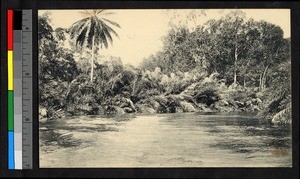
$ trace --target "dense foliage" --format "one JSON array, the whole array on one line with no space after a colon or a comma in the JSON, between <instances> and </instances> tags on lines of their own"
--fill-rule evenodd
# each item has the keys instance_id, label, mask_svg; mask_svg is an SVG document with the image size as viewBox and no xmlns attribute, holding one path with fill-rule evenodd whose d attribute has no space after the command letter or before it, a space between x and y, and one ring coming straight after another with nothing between
<instances>
[{"instance_id":1,"label":"dense foliage","mask_svg":"<svg viewBox=\"0 0 300 179\"><path fill-rule=\"evenodd\" d=\"M291 72L290 39L283 39L283 31L279 26L263 21L245 20L245 14L237 10L218 20L210 20L203 25L196 28L192 31L184 27L173 27L164 38L164 48L160 51L143 60L138 68L128 65L123 65L121 59L117 57L105 57L98 54L93 57L94 50L90 51L76 45L78 38L73 41L72 36L76 36L77 31L59 28L53 31L47 14L39 18L39 60L40 114L50 119L57 118L63 115L80 115L85 114L92 115L117 113L117 114L138 112L145 113L166 113L204 111L258 111L262 115L270 119L275 123L291 123ZM92 68L94 72L92 79L89 74ZM91 67L90 57L94 59Z\"/></svg>"}]
</instances>

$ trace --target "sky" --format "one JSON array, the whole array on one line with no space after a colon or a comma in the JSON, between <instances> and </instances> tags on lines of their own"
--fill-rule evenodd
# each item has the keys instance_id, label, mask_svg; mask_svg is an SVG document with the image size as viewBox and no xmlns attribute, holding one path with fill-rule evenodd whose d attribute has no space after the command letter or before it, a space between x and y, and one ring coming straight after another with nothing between
<instances>
[{"instance_id":1,"label":"sky","mask_svg":"<svg viewBox=\"0 0 300 179\"><path fill-rule=\"evenodd\" d=\"M154 10L148 9L136 10L117 10L111 9L106 12L113 12L114 14L107 15L104 17L118 23L122 28L114 28L119 35L119 38L114 38L113 44L106 49L102 48L98 53L105 56L108 55L121 57L124 64L128 63L134 66L138 66L143 59L156 52L162 49L163 45L162 39L167 33L170 28L169 22L177 26L184 24L192 30L196 25L200 25L211 19L218 19L229 13L233 9L208 9L204 10L198 9L190 10L192 9L170 10ZM290 9L240 9L246 13L246 19L252 18L257 21L262 20L278 25L283 29L285 38L290 37ZM75 22L85 17L79 10L40 10L38 15L42 15L46 11L50 12L51 25L55 30L57 27L68 28ZM197 16L192 20L186 20L191 11L196 12Z\"/></svg>"}]
</instances>

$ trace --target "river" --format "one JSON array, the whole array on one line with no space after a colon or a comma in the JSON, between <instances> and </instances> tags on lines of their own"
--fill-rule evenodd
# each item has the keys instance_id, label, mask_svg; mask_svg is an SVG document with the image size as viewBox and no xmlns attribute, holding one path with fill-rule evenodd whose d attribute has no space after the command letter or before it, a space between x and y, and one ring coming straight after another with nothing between
<instances>
[{"instance_id":1,"label":"river","mask_svg":"<svg viewBox=\"0 0 300 179\"><path fill-rule=\"evenodd\" d=\"M291 136L291 127L272 125L265 120L253 117L248 117L252 115L228 114L179 113L175 114L131 115L104 117L106 116L93 116L71 117L52 122L44 123L40 123L40 168L70 168L77 167L82 168L89 167L93 168L114 167L291 167L292 163Z\"/></svg>"}]
</instances>

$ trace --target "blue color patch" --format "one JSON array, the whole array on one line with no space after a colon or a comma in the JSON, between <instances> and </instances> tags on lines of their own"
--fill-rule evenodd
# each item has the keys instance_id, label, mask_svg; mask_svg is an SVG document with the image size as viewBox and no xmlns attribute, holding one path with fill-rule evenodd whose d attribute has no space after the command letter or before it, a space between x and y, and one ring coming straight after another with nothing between
<instances>
[{"instance_id":1,"label":"blue color patch","mask_svg":"<svg viewBox=\"0 0 300 179\"><path fill-rule=\"evenodd\" d=\"M15 169L15 165L14 152L14 131L8 131L8 169Z\"/></svg>"}]
</instances>

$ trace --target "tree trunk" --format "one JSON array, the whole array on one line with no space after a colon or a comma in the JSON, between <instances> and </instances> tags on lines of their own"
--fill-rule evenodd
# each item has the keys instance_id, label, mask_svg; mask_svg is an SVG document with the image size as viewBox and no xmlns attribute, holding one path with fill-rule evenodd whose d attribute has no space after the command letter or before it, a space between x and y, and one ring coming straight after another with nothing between
<instances>
[{"instance_id":1,"label":"tree trunk","mask_svg":"<svg viewBox=\"0 0 300 179\"><path fill-rule=\"evenodd\" d=\"M267 72L269 65L267 65L264 71L262 78L262 86L263 86L262 90L264 91L266 87L266 82Z\"/></svg>"},{"instance_id":2,"label":"tree trunk","mask_svg":"<svg viewBox=\"0 0 300 179\"><path fill-rule=\"evenodd\" d=\"M261 76L260 83L260 91L264 91L266 87L266 82L267 72L269 65L267 65L264 70Z\"/></svg>"},{"instance_id":3,"label":"tree trunk","mask_svg":"<svg viewBox=\"0 0 300 179\"><path fill-rule=\"evenodd\" d=\"M259 91L262 91L262 75L260 73L259 82Z\"/></svg>"},{"instance_id":4,"label":"tree trunk","mask_svg":"<svg viewBox=\"0 0 300 179\"><path fill-rule=\"evenodd\" d=\"M237 60L238 56L237 51L237 47L235 47L234 56L234 83L233 81L234 85L235 87L237 83Z\"/></svg>"},{"instance_id":5,"label":"tree trunk","mask_svg":"<svg viewBox=\"0 0 300 179\"><path fill-rule=\"evenodd\" d=\"M92 53L91 66L91 70L90 79L91 83L93 83L93 79L94 67L94 42L95 36L93 36L92 41Z\"/></svg>"},{"instance_id":6,"label":"tree trunk","mask_svg":"<svg viewBox=\"0 0 300 179\"><path fill-rule=\"evenodd\" d=\"M82 67L84 66L83 63L83 58L82 57L83 53L83 49L81 46L80 55L80 69L86 73L86 70Z\"/></svg>"},{"instance_id":7,"label":"tree trunk","mask_svg":"<svg viewBox=\"0 0 300 179\"><path fill-rule=\"evenodd\" d=\"M136 90L135 92L135 90L137 85L136 85L138 78L138 76L135 76L132 86L132 91L131 96L135 95Z\"/></svg>"}]
</instances>

